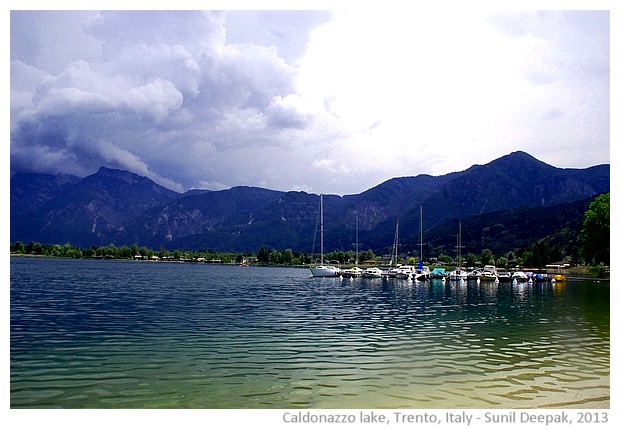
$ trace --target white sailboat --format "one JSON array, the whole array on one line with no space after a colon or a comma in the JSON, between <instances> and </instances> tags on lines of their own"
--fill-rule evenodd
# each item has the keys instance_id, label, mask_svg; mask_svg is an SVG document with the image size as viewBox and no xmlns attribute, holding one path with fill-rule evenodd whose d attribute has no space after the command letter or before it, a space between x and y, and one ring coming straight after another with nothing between
<instances>
[{"instance_id":1,"label":"white sailboat","mask_svg":"<svg viewBox=\"0 0 620 429\"><path fill-rule=\"evenodd\" d=\"M340 276L341 270L335 266L329 265L325 265L324 260L324 235L323 212L323 196L321 193L320 198L320 249L321 255L320 264L314 267L310 268L313 277L335 277Z\"/></svg>"},{"instance_id":2,"label":"white sailboat","mask_svg":"<svg viewBox=\"0 0 620 429\"><path fill-rule=\"evenodd\" d=\"M422 206L420 206L420 260L418 265L415 269L415 280L422 281L429 280L431 276L431 272L428 266L423 265L423 239L422 216Z\"/></svg>"},{"instance_id":3,"label":"white sailboat","mask_svg":"<svg viewBox=\"0 0 620 429\"><path fill-rule=\"evenodd\" d=\"M424 265L423 264L421 260L415 270L415 280L418 281L422 281L429 280L431 277L431 271L429 267Z\"/></svg>"},{"instance_id":4,"label":"white sailboat","mask_svg":"<svg viewBox=\"0 0 620 429\"><path fill-rule=\"evenodd\" d=\"M458 267L453 271L449 272L449 279L452 281L462 281L468 279L468 274L462 267L462 262L461 247L462 249L461 241L462 237L461 230L461 224L459 221L459 231L457 241L457 251Z\"/></svg>"},{"instance_id":5,"label":"white sailboat","mask_svg":"<svg viewBox=\"0 0 620 429\"><path fill-rule=\"evenodd\" d=\"M398 218L396 225L394 241L392 250L392 254L390 262L390 268L388 271L388 277L396 277L400 270L400 266L398 263L398 257L399 235L399 220Z\"/></svg>"},{"instance_id":6,"label":"white sailboat","mask_svg":"<svg viewBox=\"0 0 620 429\"><path fill-rule=\"evenodd\" d=\"M355 266L351 268L345 269L341 275L345 278L354 278L361 277L364 271L358 267L359 261L359 237L358 216L356 212L356 241L355 245L356 247Z\"/></svg>"}]
</instances>

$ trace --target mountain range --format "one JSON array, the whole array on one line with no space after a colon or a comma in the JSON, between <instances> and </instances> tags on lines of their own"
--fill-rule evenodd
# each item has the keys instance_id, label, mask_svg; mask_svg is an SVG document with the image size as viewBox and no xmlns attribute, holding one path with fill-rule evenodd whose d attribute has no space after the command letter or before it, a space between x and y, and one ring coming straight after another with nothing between
<instances>
[{"instance_id":1,"label":"mountain range","mask_svg":"<svg viewBox=\"0 0 620 429\"><path fill-rule=\"evenodd\" d=\"M246 186L240 186L220 191L196 190L178 193L161 186L149 179L130 172L101 167L97 173L84 178L65 175L56 176L33 173L17 173L10 178L11 242L70 243L82 247L106 245L138 245L153 248L255 252L262 246L311 252L318 245L317 230L319 195L295 191L286 192ZM397 222L404 250L413 251L419 242L421 230L429 249L449 248L455 242L456 226L461 220L470 240L470 251L476 251L485 241L477 239L495 228L494 234L506 235L504 219L530 217L552 225L541 228L531 225L531 231L547 231L564 227L587 208L587 200L610 190L610 164L581 169L563 169L546 164L523 152L514 152L484 165L475 165L463 171L439 176L421 175L391 179L359 194L341 196L324 194L325 251L353 249L357 235L360 249L384 250L392 246ZM507 235L518 239L518 232L512 231ZM556 214L562 210L568 214L563 217Z\"/></svg>"}]
</instances>

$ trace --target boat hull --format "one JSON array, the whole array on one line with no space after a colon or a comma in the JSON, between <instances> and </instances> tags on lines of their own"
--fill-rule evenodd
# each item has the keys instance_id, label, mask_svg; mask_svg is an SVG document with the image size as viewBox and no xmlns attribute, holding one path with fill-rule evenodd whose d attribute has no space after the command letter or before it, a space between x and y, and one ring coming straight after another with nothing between
<instances>
[{"instance_id":1,"label":"boat hull","mask_svg":"<svg viewBox=\"0 0 620 429\"><path fill-rule=\"evenodd\" d=\"M462 270L456 270L451 272L450 272L448 276L451 281L466 281L468 278L468 273Z\"/></svg>"},{"instance_id":2,"label":"boat hull","mask_svg":"<svg viewBox=\"0 0 620 429\"><path fill-rule=\"evenodd\" d=\"M351 269L345 269L341 275L345 278L357 278L362 276L363 272L364 271L358 268L353 268Z\"/></svg>"},{"instance_id":3,"label":"boat hull","mask_svg":"<svg viewBox=\"0 0 620 429\"><path fill-rule=\"evenodd\" d=\"M494 282L498 280L498 274L496 269L495 266L491 265L486 265L483 269L481 274L480 277L480 281L492 281Z\"/></svg>"},{"instance_id":4,"label":"boat hull","mask_svg":"<svg viewBox=\"0 0 620 429\"><path fill-rule=\"evenodd\" d=\"M335 267L331 266L318 266L316 267L310 268L313 277L336 277L340 276L341 273L339 269Z\"/></svg>"},{"instance_id":5,"label":"boat hull","mask_svg":"<svg viewBox=\"0 0 620 429\"><path fill-rule=\"evenodd\" d=\"M431 276L431 272L428 266L422 266L420 263L420 266L416 267L415 274L415 280L419 281L423 281L430 280Z\"/></svg>"},{"instance_id":6,"label":"boat hull","mask_svg":"<svg viewBox=\"0 0 620 429\"><path fill-rule=\"evenodd\" d=\"M513 272L512 278L513 282L522 283L528 282L529 280L529 276L523 272L515 272L514 274Z\"/></svg>"},{"instance_id":7,"label":"boat hull","mask_svg":"<svg viewBox=\"0 0 620 429\"><path fill-rule=\"evenodd\" d=\"M366 278L381 278L383 277L383 273L380 269L371 268L364 270L361 277Z\"/></svg>"}]
</instances>

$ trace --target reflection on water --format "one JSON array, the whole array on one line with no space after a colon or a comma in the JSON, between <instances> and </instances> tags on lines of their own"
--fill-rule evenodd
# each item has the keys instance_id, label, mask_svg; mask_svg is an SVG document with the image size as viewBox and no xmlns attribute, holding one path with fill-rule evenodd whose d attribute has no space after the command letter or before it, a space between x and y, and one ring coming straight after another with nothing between
<instances>
[{"instance_id":1,"label":"reflection on water","mask_svg":"<svg viewBox=\"0 0 620 429\"><path fill-rule=\"evenodd\" d=\"M422 283L392 279L312 279L308 270L294 269L133 262L60 260L11 258L11 407L121 408L164 407L221 408L455 408L609 407L609 283L528 284Z\"/></svg>"}]
</instances>

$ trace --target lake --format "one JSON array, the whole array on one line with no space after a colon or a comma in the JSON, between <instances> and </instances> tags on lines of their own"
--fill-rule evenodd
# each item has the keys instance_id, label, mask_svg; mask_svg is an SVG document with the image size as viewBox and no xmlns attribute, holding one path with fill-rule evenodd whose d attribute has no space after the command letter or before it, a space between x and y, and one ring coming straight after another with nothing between
<instances>
[{"instance_id":1,"label":"lake","mask_svg":"<svg viewBox=\"0 0 620 429\"><path fill-rule=\"evenodd\" d=\"M363 279L311 278L308 268L242 267L205 264L10 257L10 408L206 408L210 409L355 408L608 408L610 403L610 282L578 281L550 284L443 283L435 280L422 283L392 279Z\"/></svg>"}]
</instances>

